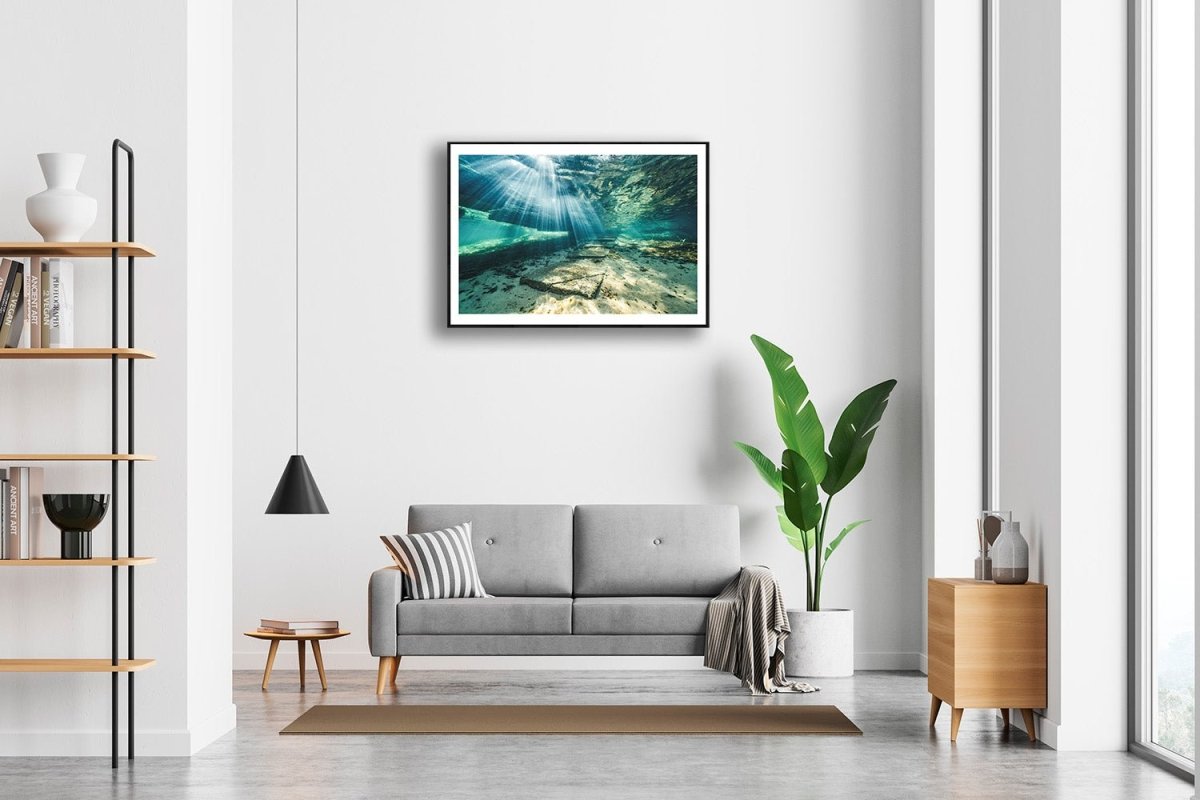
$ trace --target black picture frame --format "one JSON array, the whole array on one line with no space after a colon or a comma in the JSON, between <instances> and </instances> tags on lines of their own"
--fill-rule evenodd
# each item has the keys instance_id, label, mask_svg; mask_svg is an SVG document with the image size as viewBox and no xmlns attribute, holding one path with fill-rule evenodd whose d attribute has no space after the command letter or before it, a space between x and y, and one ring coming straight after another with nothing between
<instances>
[{"instance_id":1,"label":"black picture frame","mask_svg":"<svg viewBox=\"0 0 1200 800\"><path fill-rule=\"evenodd\" d=\"M449 141L447 145L447 286L446 296L447 328L516 328L537 327L560 328L707 328L711 326L709 285L710 271L710 200L709 141L670 142L666 141L511 141ZM512 155L527 158L556 156L603 154L654 155L664 154L694 155L696 159L696 216L695 311L691 313L502 313L462 312L459 303L459 290L461 286L458 240L459 203L458 180L461 156Z\"/></svg>"}]
</instances>

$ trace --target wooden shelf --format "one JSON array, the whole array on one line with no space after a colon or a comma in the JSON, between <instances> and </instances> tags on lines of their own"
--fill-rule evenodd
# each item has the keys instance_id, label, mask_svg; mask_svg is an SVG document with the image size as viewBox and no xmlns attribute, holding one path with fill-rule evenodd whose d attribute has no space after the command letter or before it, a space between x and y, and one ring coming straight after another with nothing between
<instances>
[{"instance_id":1,"label":"wooden shelf","mask_svg":"<svg viewBox=\"0 0 1200 800\"><path fill-rule=\"evenodd\" d=\"M115 356L120 359L155 359L156 355L148 350L137 348L0 348L0 359L28 360L107 360Z\"/></svg>"},{"instance_id":2,"label":"wooden shelf","mask_svg":"<svg viewBox=\"0 0 1200 800\"><path fill-rule=\"evenodd\" d=\"M38 453L10 454L0 453L0 463L27 462L111 462L152 461L156 460L156 456L144 454L132 454L122 453L118 454L104 453Z\"/></svg>"},{"instance_id":3,"label":"wooden shelf","mask_svg":"<svg viewBox=\"0 0 1200 800\"><path fill-rule=\"evenodd\" d=\"M156 253L144 245L134 242L0 242L0 257L18 257L31 256L56 257L110 258L115 247L118 251L120 257L140 257L144 258L155 257Z\"/></svg>"},{"instance_id":4,"label":"wooden shelf","mask_svg":"<svg viewBox=\"0 0 1200 800\"><path fill-rule=\"evenodd\" d=\"M25 559L0 559L0 568L9 567L113 567L142 566L156 563L157 559L153 557L121 557L116 559L99 557L88 559L71 559L49 558Z\"/></svg>"},{"instance_id":5,"label":"wooden shelf","mask_svg":"<svg viewBox=\"0 0 1200 800\"><path fill-rule=\"evenodd\" d=\"M135 672L147 669L156 663L156 659L119 659L116 667L111 663L111 659L95 659L62 658L58 659L0 659L0 672L67 672L90 673Z\"/></svg>"}]
</instances>

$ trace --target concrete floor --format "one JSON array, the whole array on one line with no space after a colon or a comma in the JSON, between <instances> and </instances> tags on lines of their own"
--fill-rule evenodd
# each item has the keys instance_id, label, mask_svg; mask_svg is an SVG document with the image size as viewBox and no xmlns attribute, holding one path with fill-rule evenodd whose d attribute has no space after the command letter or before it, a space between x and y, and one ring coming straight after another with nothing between
<instances>
[{"instance_id":1,"label":"concrete floor","mask_svg":"<svg viewBox=\"0 0 1200 800\"><path fill-rule=\"evenodd\" d=\"M924 677L916 673L863 672L850 679L823 679L821 693L757 699L748 697L731 677L706 671L651 672L417 671L399 673L400 694L376 701L373 672L333 672L326 694L310 672L309 692L300 693L294 671L277 667L269 693L258 689L259 673L239 672L234 676L239 728L190 759L144 758L113 773L106 759L0 759L0 797L39 800L43 798L256 798L440 798L855 798L1078 798L1090 800L1184 800L1192 796L1192 786L1127 753L1059 753L1031 742L1017 729L1006 735L993 714L967 711L957 744L949 743L949 716L945 708L934 731L927 727L928 701ZM864 730L864 737L644 736L279 736L277 731L315 703L369 704L378 703L835 703Z\"/></svg>"}]
</instances>

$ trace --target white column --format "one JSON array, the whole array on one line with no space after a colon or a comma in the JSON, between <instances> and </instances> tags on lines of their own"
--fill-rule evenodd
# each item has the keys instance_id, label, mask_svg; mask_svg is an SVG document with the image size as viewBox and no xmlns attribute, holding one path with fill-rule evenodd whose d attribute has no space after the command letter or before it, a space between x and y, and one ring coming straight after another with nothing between
<instances>
[{"instance_id":1,"label":"white column","mask_svg":"<svg viewBox=\"0 0 1200 800\"><path fill-rule=\"evenodd\" d=\"M232 470L233 258L232 235L232 0L189 1L187 24L187 258L189 266L187 284L188 343L187 348L187 461L188 689L187 711L190 752L195 752L236 726L236 710L232 702L232 650L229 633L232 617Z\"/></svg>"},{"instance_id":2,"label":"white column","mask_svg":"<svg viewBox=\"0 0 1200 800\"><path fill-rule=\"evenodd\" d=\"M1127 420L1127 102L1126 98L1127 4L1121 0L1062 0L1061 37L1061 457L1061 524L1058 580L1060 708L1057 748L1075 750L1125 750L1127 743L1127 611L1128 607Z\"/></svg>"},{"instance_id":3,"label":"white column","mask_svg":"<svg viewBox=\"0 0 1200 800\"><path fill-rule=\"evenodd\" d=\"M982 4L952 0L925 0L923 7L923 71L922 390L924 577L968 575L974 558L974 520L982 505L982 327L982 232L982 101ZM924 633L922 667L926 667Z\"/></svg>"}]
</instances>

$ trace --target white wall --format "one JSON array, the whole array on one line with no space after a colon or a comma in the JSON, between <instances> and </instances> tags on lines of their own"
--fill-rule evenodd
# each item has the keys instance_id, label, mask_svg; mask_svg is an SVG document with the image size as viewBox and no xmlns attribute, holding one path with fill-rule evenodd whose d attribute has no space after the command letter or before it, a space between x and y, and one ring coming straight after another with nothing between
<instances>
[{"instance_id":1,"label":"white wall","mask_svg":"<svg viewBox=\"0 0 1200 800\"><path fill-rule=\"evenodd\" d=\"M1012 510L1030 546L1030 579L1048 583L1049 711L1051 718L1059 719L1061 595L1058 533L1061 527L1061 422L1060 269L1061 214L1060 157L1060 3L1035 0L1013 0L999 5L998 32L998 220L997 241L999 282L998 356L998 506Z\"/></svg>"},{"instance_id":2,"label":"white wall","mask_svg":"<svg viewBox=\"0 0 1200 800\"><path fill-rule=\"evenodd\" d=\"M376 536L403 528L407 504L419 502L735 502L743 508L743 559L774 566L793 605L803 597L803 566L775 528L772 496L730 443L739 437L770 449L777 442L767 378L747 338L757 331L795 352L828 426L857 391L889 376L900 381L866 471L837 504L840 519L871 518L840 550L830 570L825 602L857 609L858 667L916 667L922 646L921 393L921 18L919 2L611 2L603 13L550 3L304 3L302 133L302 445L332 512L328 517L266 517L262 512L292 446L293 4L274 0L235 8L235 491L234 666L261 669L263 648L239 635L266 615L333 615L355 634L328 646L330 666L366 666L366 583L370 571L389 562ZM712 326L709 330L446 330L445 142L454 139L711 140Z\"/></svg>"},{"instance_id":3,"label":"white wall","mask_svg":"<svg viewBox=\"0 0 1200 800\"><path fill-rule=\"evenodd\" d=\"M29 65L5 83L6 120L0 131L0 241L38 239L25 220L24 198L44 188L34 154L54 150L79 151L88 157L79 189L100 199L100 213L90 239L109 238L110 144L118 136L135 148L137 162L137 237L155 248L160 258L138 263L137 344L154 350L160 359L137 366L137 447L160 460L137 468L137 551L160 558L158 564L137 571L137 656L158 658L158 666L136 676L138 754L188 755L234 724L228 674L228 638L196 635L198 609L212 608L227 632L230 518L214 511L202 530L192 526L198 506L211 502L196 474L229 472L228 456L221 462L219 443L203 454L189 450L189 426L220 415L221 408L199 409L193 346L199 323L228 314L229 293L209 292L202 310L188 294L199 273L219 286L229 265L199 259L222 252L202 247L195 237L229 238L211 208L229 182L229 166L198 117L228 107L228 95L217 86L207 102L193 105L188 99L189 73L221 71L219 42L229 39L228 2L190 5L182 0L127 0L121 3L48 0L0 5L0 27L7 31L6 56L13 64ZM109 450L109 370L106 362L13 363L0 369L0 407L5 452ZM107 657L109 653L109 575L107 570L6 570L0 585L0 639L6 657ZM109 677L105 674L0 675L0 754L107 754L109 746ZM107 260L77 263L77 342L104 347L109 343L109 272ZM46 466L49 491L109 491L108 464ZM212 553L200 581L192 559L201 540ZM100 555L111 552L107 523L94 545ZM193 179L204 172L210 192L199 192ZM215 226L188 227L206 217Z\"/></svg>"},{"instance_id":4,"label":"white wall","mask_svg":"<svg viewBox=\"0 0 1200 800\"><path fill-rule=\"evenodd\" d=\"M1126 504L1126 175L1125 3L1120 0L1011 1L1000 6L999 211L1000 303L999 506L1013 511L1031 545L1031 579L1046 582L1049 592L1049 700L1039 733L1048 744L1064 750L1124 750L1127 743L1126 716L1127 523Z\"/></svg>"}]
</instances>

